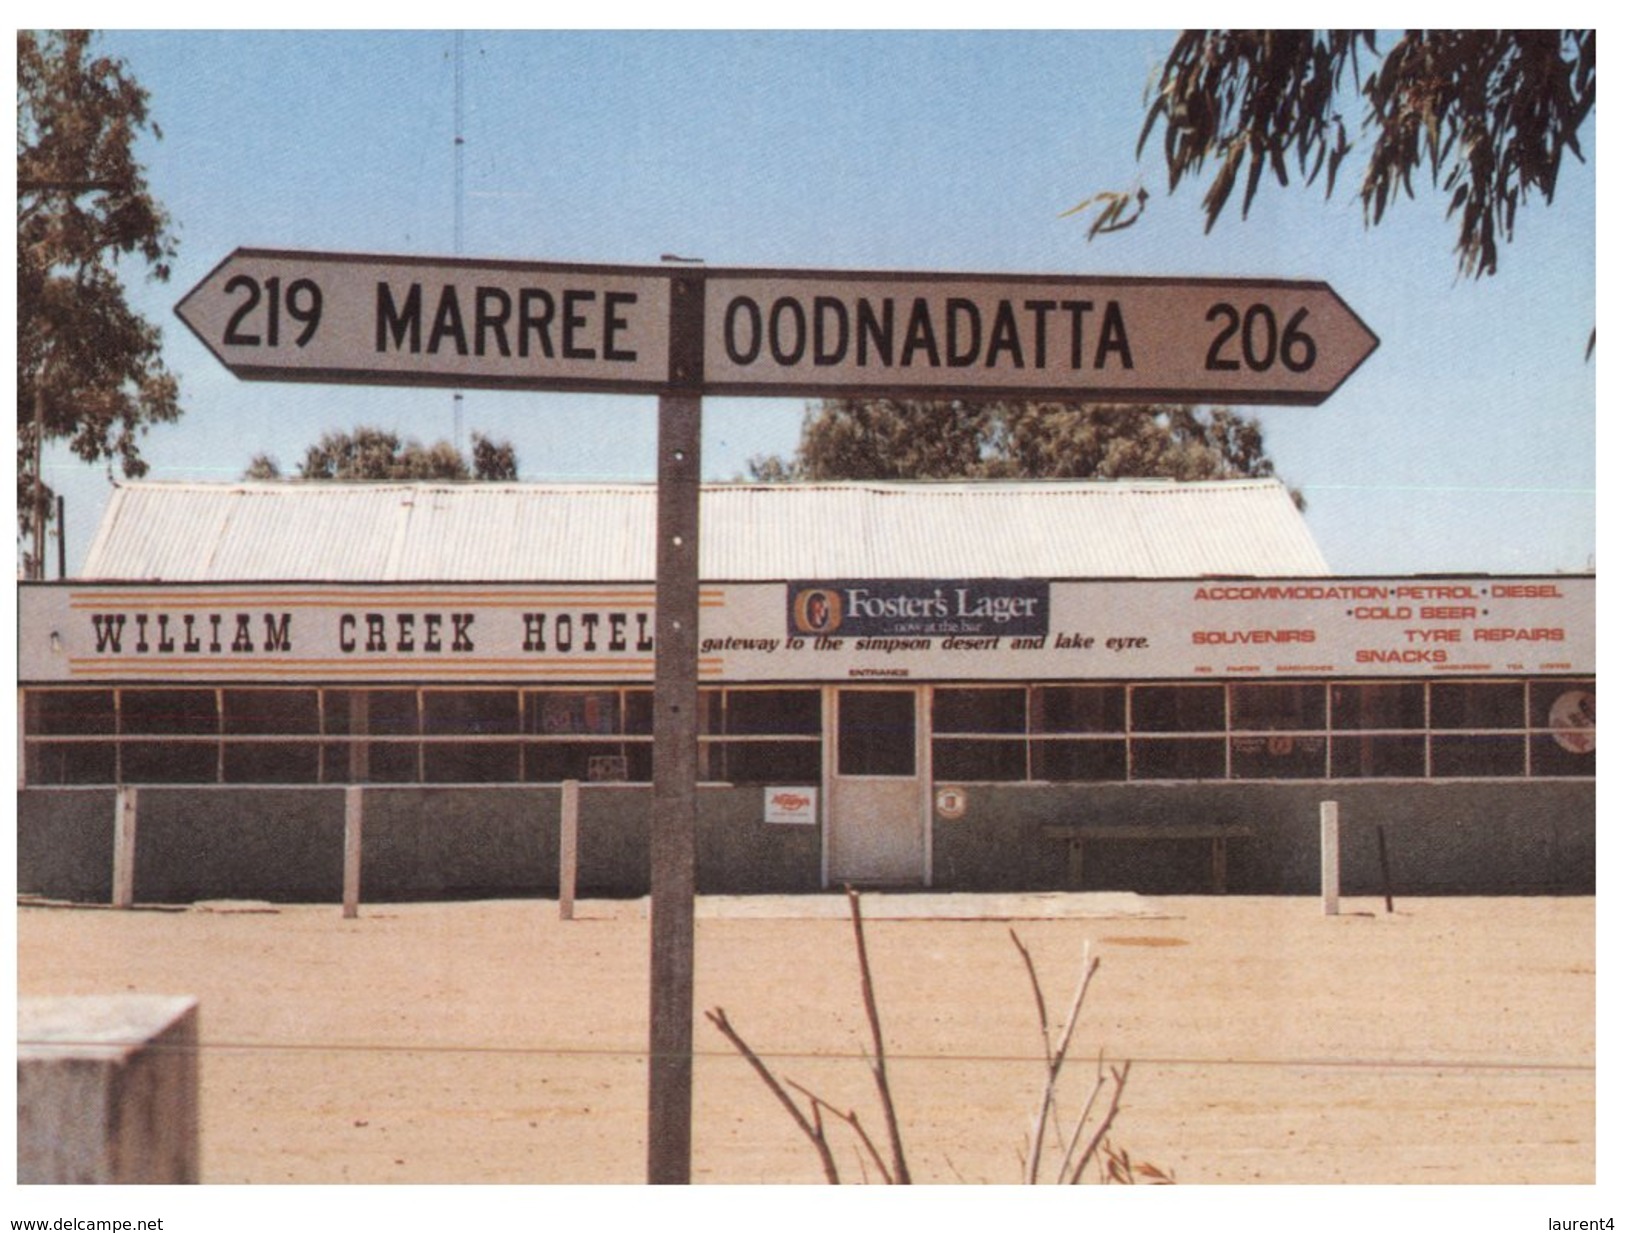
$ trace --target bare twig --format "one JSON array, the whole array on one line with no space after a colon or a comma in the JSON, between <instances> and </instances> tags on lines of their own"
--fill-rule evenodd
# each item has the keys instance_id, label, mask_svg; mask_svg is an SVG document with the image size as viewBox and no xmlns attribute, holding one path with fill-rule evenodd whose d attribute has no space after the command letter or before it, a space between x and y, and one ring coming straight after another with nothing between
<instances>
[{"instance_id":1,"label":"bare twig","mask_svg":"<svg viewBox=\"0 0 1625 1233\"><path fill-rule=\"evenodd\" d=\"M894 1181L872 1139L862 1125L859 1117L854 1110L843 1111L795 1081L786 1079L786 1084L804 1095L812 1106L816 1118L821 1109L826 1109L836 1117L847 1124L857 1136L885 1182L889 1185Z\"/></svg>"},{"instance_id":2,"label":"bare twig","mask_svg":"<svg viewBox=\"0 0 1625 1233\"><path fill-rule=\"evenodd\" d=\"M1024 1158L1024 1181L1028 1184L1035 1184L1044 1128L1049 1119L1054 1057L1048 1025L1047 1008L1040 983L1030 953L1014 930L1010 929L1010 936L1023 960L1037 1007L1038 1025L1043 1046L1047 1077L1045 1091L1034 1119L1029 1138L1029 1149Z\"/></svg>"},{"instance_id":3,"label":"bare twig","mask_svg":"<svg viewBox=\"0 0 1625 1233\"><path fill-rule=\"evenodd\" d=\"M1134 224L1145 211L1150 196L1142 186L1134 190L1120 192L1102 191L1061 213L1060 218L1099 210L1088 230L1087 238L1092 240L1095 236L1125 229Z\"/></svg>"},{"instance_id":4,"label":"bare twig","mask_svg":"<svg viewBox=\"0 0 1625 1233\"><path fill-rule=\"evenodd\" d=\"M1083 1171L1095 1154L1117 1115L1132 1062L1126 1059L1122 1069L1110 1068L1113 1085L1110 1105L1084 1152L1076 1159L1070 1181L1074 1185L1080 1181Z\"/></svg>"},{"instance_id":5,"label":"bare twig","mask_svg":"<svg viewBox=\"0 0 1625 1233\"><path fill-rule=\"evenodd\" d=\"M1057 1073L1064 1062L1086 994L1094 976L1100 965L1100 958L1091 956L1086 943L1084 954L1085 969L1076 992L1061 1038L1057 1045L1054 1065Z\"/></svg>"},{"instance_id":6,"label":"bare twig","mask_svg":"<svg viewBox=\"0 0 1625 1233\"><path fill-rule=\"evenodd\" d=\"M1013 928L1008 932L1023 960L1037 1006L1038 1022L1045 1052L1046 1066L1050 1063L1052 1056L1046 1004L1040 983L1030 953Z\"/></svg>"},{"instance_id":7,"label":"bare twig","mask_svg":"<svg viewBox=\"0 0 1625 1233\"><path fill-rule=\"evenodd\" d=\"M1088 988L1099 966L1099 958L1090 956L1086 945L1084 968L1059 1039L1052 1048L1047 1019L1045 1001L1030 953L1012 929L1011 936L1023 958L1038 1008L1041 1034L1044 1042L1046 1066L1046 1078L1038 1110L1032 1128L1025 1177L1026 1184L1035 1184L1042 1152L1042 1141L1044 1129L1054 1116L1055 1091ZM1059 1134L1058 1120L1055 1128ZM1067 1166L1063 1157L1063 1169Z\"/></svg>"},{"instance_id":8,"label":"bare twig","mask_svg":"<svg viewBox=\"0 0 1625 1233\"><path fill-rule=\"evenodd\" d=\"M1013 930L1010 935L1023 959L1037 1007L1047 1076L1023 1167L1026 1182L1036 1182L1045 1132L1052 1127L1061 1158L1056 1182L1078 1184L1091 1161L1102 1161L1101 1180L1133 1183L1141 1177L1160 1183L1173 1183L1173 1175L1154 1166L1132 1161L1127 1152L1113 1147L1107 1137L1119 1111L1131 1064L1107 1068L1103 1054L1097 1057L1095 1082L1068 1134L1064 1135L1055 1095L1086 996L1100 962L1085 947L1083 972L1058 1037L1052 1037L1046 1003L1031 954ZM706 1012L707 1016L756 1071L818 1153L827 1182L838 1184L841 1178L826 1131L825 1110L850 1128L861 1146L855 1160L865 1181L871 1164L886 1183L908 1183L910 1179L885 1063L884 1041L865 940L859 895L848 888L865 1008L875 1049L870 1066L885 1116L891 1152L890 1167L854 1109L842 1110L793 1080L778 1080L735 1030L720 1007ZM1101 1095L1109 1090L1109 1102L1103 1116L1094 1121ZM810 1103L804 1112L787 1089L793 1089Z\"/></svg>"},{"instance_id":9,"label":"bare twig","mask_svg":"<svg viewBox=\"0 0 1625 1233\"><path fill-rule=\"evenodd\" d=\"M903 1150L900 1130L885 1068L884 1045L864 937L859 893L849 886L846 890L849 902L858 954L863 998L874 1044L875 1056L871 1066L885 1118L892 1154L894 1179L901 1184L908 1184L911 1180Z\"/></svg>"},{"instance_id":10,"label":"bare twig","mask_svg":"<svg viewBox=\"0 0 1625 1233\"><path fill-rule=\"evenodd\" d=\"M1056 1178L1056 1184L1064 1184L1076 1157L1077 1146L1094 1108L1100 1093L1104 1088L1106 1080L1097 1063L1097 1073L1095 1082L1074 1123L1072 1132L1066 1144Z\"/></svg>"},{"instance_id":11,"label":"bare twig","mask_svg":"<svg viewBox=\"0 0 1625 1233\"><path fill-rule=\"evenodd\" d=\"M813 1144L819 1156L827 1182L839 1185L840 1179L837 1167L822 1127L821 1118L816 1125L810 1122L783 1087L751 1048L733 1028L722 1008L718 1007L706 1012L706 1016L753 1067L759 1076L790 1114L798 1127ZM817 1106L814 1105L814 1118L818 1119Z\"/></svg>"},{"instance_id":12,"label":"bare twig","mask_svg":"<svg viewBox=\"0 0 1625 1233\"><path fill-rule=\"evenodd\" d=\"M1015 930L1011 927L1009 934L1023 961L1036 1004L1038 1026L1043 1047L1047 1074L1052 1065L1054 1057L1048 1023L1047 1005L1031 955ZM1048 1116L1049 1106L1048 1100L1041 1102L1032 1127L1030 1141L1033 1146L1030 1162L1026 1153L1022 1153L1023 1175L1028 1185L1036 1182L1038 1148Z\"/></svg>"}]
</instances>

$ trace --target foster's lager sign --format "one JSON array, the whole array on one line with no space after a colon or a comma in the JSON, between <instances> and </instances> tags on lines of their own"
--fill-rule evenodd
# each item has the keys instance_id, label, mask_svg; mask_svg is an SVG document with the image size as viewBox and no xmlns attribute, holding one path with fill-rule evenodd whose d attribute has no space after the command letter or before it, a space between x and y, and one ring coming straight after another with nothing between
<instances>
[{"instance_id":1,"label":"foster's lager sign","mask_svg":"<svg viewBox=\"0 0 1625 1233\"><path fill-rule=\"evenodd\" d=\"M791 582L788 587L788 635L794 637L974 636L979 635L1043 636L1049 632L1049 582L1024 579L977 580L855 580Z\"/></svg>"}]
</instances>

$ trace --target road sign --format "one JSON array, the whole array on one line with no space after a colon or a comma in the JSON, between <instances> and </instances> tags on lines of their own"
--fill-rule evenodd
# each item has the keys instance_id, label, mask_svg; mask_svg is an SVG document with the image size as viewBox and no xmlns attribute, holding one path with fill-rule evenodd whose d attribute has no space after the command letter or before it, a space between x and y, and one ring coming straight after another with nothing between
<instances>
[{"instance_id":1,"label":"road sign","mask_svg":"<svg viewBox=\"0 0 1625 1233\"><path fill-rule=\"evenodd\" d=\"M869 395L908 397L1032 397L1086 401L1119 401L1319 404L1379 345L1376 337L1325 283L1294 281L718 271L707 273L704 348L706 394Z\"/></svg>"},{"instance_id":2,"label":"road sign","mask_svg":"<svg viewBox=\"0 0 1625 1233\"><path fill-rule=\"evenodd\" d=\"M175 311L217 358L240 378L260 380L657 393L670 385L671 270L238 249L179 302Z\"/></svg>"},{"instance_id":3,"label":"road sign","mask_svg":"<svg viewBox=\"0 0 1625 1233\"><path fill-rule=\"evenodd\" d=\"M232 254L176 306L182 319L226 366L244 379L749 396L1027 397L1063 400L1315 405L1325 400L1379 344L1377 338L1327 284L1313 281L1086 277L884 272L730 270L693 266L619 267L242 250Z\"/></svg>"}]
</instances>

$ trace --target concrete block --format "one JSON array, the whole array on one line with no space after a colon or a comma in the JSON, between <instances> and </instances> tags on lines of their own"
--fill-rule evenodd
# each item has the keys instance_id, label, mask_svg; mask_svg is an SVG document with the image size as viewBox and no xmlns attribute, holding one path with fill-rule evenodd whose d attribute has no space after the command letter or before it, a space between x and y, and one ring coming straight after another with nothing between
<instances>
[{"instance_id":1,"label":"concrete block","mask_svg":"<svg viewBox=\"0 0 1625 1233\"><path fill-rule=\"evenodd\" d=\"M18 1005L18 1182L68 1184L197 1183L199 1155L199 1080L197 1003L195 998L146 995L20 998Z\"/></svg>"}]
</instances>

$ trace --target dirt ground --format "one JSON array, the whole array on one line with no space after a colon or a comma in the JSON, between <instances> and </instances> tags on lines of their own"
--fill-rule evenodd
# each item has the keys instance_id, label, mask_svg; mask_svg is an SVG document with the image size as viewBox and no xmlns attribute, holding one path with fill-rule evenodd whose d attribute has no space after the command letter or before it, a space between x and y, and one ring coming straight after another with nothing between
<instances>
[{"instance_id":1,"label":"dirt ground","mask_svg":"<svg viewBox=\"0 0 1625 1233\"><path fill-rule=\"evenodd\" d=\"M1187 897L1136 901L1128 910L1056 919L869 919L866 930L905 1148L916 1181L1013 1184L1044 1077L1037 1014L1011 929L1029 946L1055 1021L1064 1016L1088 945L1101 960L1062 1085L1063 1107L1076 1110L1099 1054L1133 1062L1113 1141L1185 1183L1592 1183L1596 1174L1595 903L1589 898L1469 899L1348 901L1330 918L1316 899ZM132 992L197 995L202 1008L202 1177L209 1183L637 1183L644 1177L649 927L645 902L586 901L566 923L551 900L368 906L347 922L335 906L203 905L176 911L18 906L17 982L21 995ZM756 919L702 910L697 932L694 1181L738 1183L821 1181L819 1161L783 1110L702 1013L717 1005L779 1073L856 1112L878 1138L884 1129L864 1059L868 1039L849 920L838 911L809 916L810 900L781 899ZM854 1139L833 1131L844 1176L866 1178Z\"/></svg>"}]
</instances>

